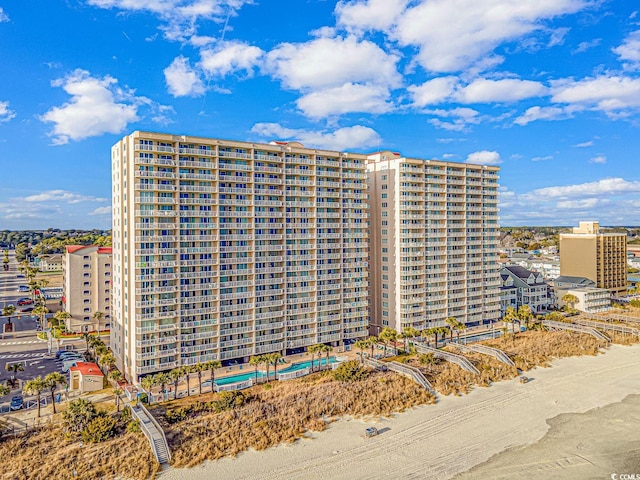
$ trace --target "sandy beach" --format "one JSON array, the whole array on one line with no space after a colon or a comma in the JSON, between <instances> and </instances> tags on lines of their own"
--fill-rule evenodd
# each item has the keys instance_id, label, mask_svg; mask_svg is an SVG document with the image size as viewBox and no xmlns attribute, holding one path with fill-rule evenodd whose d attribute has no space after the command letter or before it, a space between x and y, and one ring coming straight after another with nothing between
<instances>
[{"instance_id":1,"label":"sandy beach","mask_svg":"<svg viewBox=\"0 0 640 480\"><path fill-rule=\"evenodd\" d=\"M610 478L611 473L640 473L637 462L640 440L638 421L639 397L628 397L640 394L640 345L631 347L613 346L603 355L568 358L554 361L551 368L538 368L527 373L532 380L525 385L513 380L497 383L488 388L476 388L470 394L459 397L440 397L436 405L419 407L391 418L370 421L343 419L332 424L325 432L313 433L311 438L259 452L253 451L190 469L168 468L161 476L162 480L203 480L213 478L240 479L365 479L388 478L416 479L429 478L446 479L462 474L459 478ZM372 424L382 431L378 437L364 439L364 429Z\"/></svg>"}]
</instances>

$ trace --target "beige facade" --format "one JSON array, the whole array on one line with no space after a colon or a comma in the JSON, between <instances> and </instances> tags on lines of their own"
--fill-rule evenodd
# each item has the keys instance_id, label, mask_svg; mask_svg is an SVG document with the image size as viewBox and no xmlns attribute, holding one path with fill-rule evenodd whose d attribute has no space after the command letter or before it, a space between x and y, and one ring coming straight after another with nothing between
<instances>
[{"instance_id":1,"label":"beige facade","mask_svg":"<svg viewBox=\"0 0 640 480\"><path fill-rule=\"evenodd\" d=\"M104 388L104 375L97 364L89 362L77 362L76 366L70 367L69 372L70 381L69 384L69 392L77 392L81 394L101 390Z\"/></svg>"},{"instance_id":2,"label":"beige facade","mask_svg":"<svg viewBox=\"0 0 640 480\"><path fill-rule=\"evenodd\" d=\"M274 351L288 353L319 342L340 346L367 335L368 287L367 259L368 253L366 159L364 155L308 149L295 142L260 144L136 131L112 147L114 281L111 344L120 369L135 382L143 375L215 359L225 362Z\"/></svg>"},{"instance_id":3,"label":"beige facade","mask_svg":"<svg viewBox=\"0 0 640 480\"><path fill-rule=\"evenodd\" d=\"M500 279L497 263L498 241L498 167L405 158L394 152L380 152L368 157L368 178L371 209L370 319L373 335L388 326L401 332L407 325L419 329L443 325L446 318L452 316L466 324L481 324L497 320L500 315Z\"/></svg>"},{"instance_id":4,"label":"beige facade","mask_svg":"<svg viewBox=\"0 0 640 480\"><path fill-rule=\"evenodd\" d=\"M72 318L67 321L67 330L79 332L102 330L108 328L111 321L111 308L112 252L110 247L86 246L77 245L66 247L63 263L63 295L62 299L65 311L71 314ZM94 318L95 313L100 311L103 315L101 319Z\"/></svg>"},{"instance_id":5,"label":"beige facade","mask_svg":"<svg viewBox=\"0 0 640 480\"><path fill-rule=\"evenodd\" d=\"M610 290L590 287L584 287L586 288L570 289L563 293L563 297L565 293L567 293L575 296L579 300L575 303L574 308L580 311L588 313L598 313L605 312L611 309L611 296L609 291ZM561 306L565 306L565 303L561 301Z\"/></svg>"},{"instance_id":6,"label":"beige facade","mask_svg":"<svg viewBox=\"0 0 640 480\"><path fill-rule=\"evenodd\" d=\"M627 287L627 261L626 246L627 238L625 233L601 233L598 222L580 222L580 227L573 228L573 234L560 234L560 274L564 276L585 277L595 282L597 288L602 288L616 294L626 293Z\"/></svg>"}]
</instances>

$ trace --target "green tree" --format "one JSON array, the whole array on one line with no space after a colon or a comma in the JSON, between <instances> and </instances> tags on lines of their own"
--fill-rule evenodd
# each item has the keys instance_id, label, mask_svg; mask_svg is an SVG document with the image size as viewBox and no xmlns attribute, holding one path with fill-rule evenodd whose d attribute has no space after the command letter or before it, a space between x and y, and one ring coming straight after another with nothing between
<instances>
[{"instance_id":1,"label":"green tree","mask_svg":"<svg viewBox=\"0 0 640 480\"><path fill-rule=\"evenodd\" d=\"M85 340L86 344L86 352L89 352L90 340L92 337L93 339L93 335L88 332L84 332L81 334L81 338L82 338Z\"/></svg>"},{"instance_id":2,"label":"green tree","mask_svg":"<svg viewBox=\"0 0 640 480\"><path fill-rule=\"evenodd\" d=\"M122 372L116 369L112 369L108 374L108 378L115 384L113 385L117 385L118 383L122 378L123 377Z\"/></svg>"},{"instance_id":3,"label":"green tree","mask_svg":"<svg viewBox=\"0 0 640 480\"><path fill-rule=\"evenodd\" d=\"M429 371L431 371L431 367L436 363L436 359L433 353L429 352L431 353L421 354L419 355L418 360L421 365L427 366Z\"/></svg>"},{"instance_id":4,"label":"green tree","mask_svg":"<svg viewBox=\"0 0 640 480\"><path fill-rule=\"evenodd\" d=\"M93 314L94 321L95 319L97 322L97 334L100 335L100 322L104 315L103 312L97 311Z\"/></svg>"},{"instance_id":5,"label":"green tree","mask_svg":"<svg viewBox=\"0 0 640 480\"><path fill-rule=\"evenodd\" d=\"M403 329L403 337L406 339L413 339L419 336L420 332L415 328L411 326L408 326ZM407 346L405 346L405 350L407 350Z\"/></svg>"},{"instance_id":6,"label":"green tree","mask_svg":"<svg viewBox=\"0 0 640 480\"><path fill-rule=\"evenodd\" d=\"M116 386L114 389L115 402L116 404L117 412L121 411L120 410L120 397L123 393L123 390Z\"/></svg>"},{"instance_id":7,"label":"green tree","mask_svg":"<svg viewBox=\"0 0 640 480\"><path fill-rule=\"evenodd\" d=\"M23 388L23 393L26 395L35 395L37 402L37 418L40 418L41 408L40 401L42 392L49 387L48 383L44 380L43 380L41 376L37 376L37 377L33 379L26 382Z\"/></svg>"},{"instance_id":8,"label":"green tree","mask_svg":"<svg viewBox=\"0 0 640 480\"><path fill-rule=\"evenodd\" d=\"M530 307L527 305L523 305L519 307L518 312L518 316L519 320L524 322L527 329L529 329L529 325L531 321L533 318L533 314Z\"/></svg>"},{"instance_id":9,"label":"green tree","mask_svg":"<svg viewBox=\"0 0 640 480\"><path fill-rule=\"evenodd\" d=\"M449 327L450 341L454 340L453 339L453 332L455 327L458 323L457 319L455 317L451 316L452 317L446 317L445 322Z\"/></svg>"},{"instance_id":10,"label":"green tree","mask_svg":"<svg viewBox=\"0 0 640 480\"><path fill-rule=\"evenodd\" d=\"M198 363L193 366L193 371L198 374L197 375L198 379L199 395L202 395L202 376L203 372L207 370L206 364L202 363Z\"/></svg>"},{"instance_id":11,"label":"green tree","mask_svg":"<svg viewBox=\"0 0 640 480\"><path fill-rule=\"evenodd\" d=\"M264 360L262 355L258 355L256 356L251 356L249 360L249 364L253 366L254 366L255 378L256 385L258 382L258 367L262 364Z\"/></svg>"},{"instance_id":12,"label":"green tree","mask_svg":"<svg viewBox=\"0 0 640 480\"><path fill-rule=\"evenodd\" d=\"M562 300L564 303L568 304L572 311L575 307L575 303L576 305L579 301L578 297L572 294L568 293L565 293L567 294L563 295Z\"/></svg>"},{"instance_id":13,"label":"green tree","mask_svg":"<svg viewBox=\"0 0 640 480\"><path fill-rule=\"evenodd\" d=\"M174 392L174 399L177 399L178 387L178 386L180 382L184 377L185 373L184 369L181 367L177 367L173 369L168 373L168 374L172 381L174 386L175 391Z\"/></svg>"},{"instance_id":14,"label":"green tree","mask_svg":"<svg viewBox=\"0 0 640 480\"><path fill-rule=\"evenodd\" d=\"M48 374L44 377L44 381L46 385L50 390L51 396L51 400L53 408L53 413L56 414L55 397L55 392L59 386L67 386L67 381L66 376L54 371Z\"/></svg>"},{"instance_id":15,"label":"green tree","mask_svg":"<svg viewBox=\"0 0 640 480\"><path fill-rule=\"evenodd\" d=\"M319 353L319 347L318 343L307 347L307 352L305 352L311 356L311 370L313 373L314 369L314 359L317 353Z\"/></svg>"},{"instance_id":16,"label":"green tree","mask_svg":"<svg viewBox=\"0 0 640 480\"><path fill-rule=\"evenodd\" d=\"M509 306L508 308L507 306L505 313L503 317L503 322L511 324L512 328L512 332L515 333L515 323L518 322L518 315L516 309L513 307Z\"/></svg>"},{"instance_id":17,"label":"green tree","mask_svg":"<svg viewBox=\"0 0 640 480\"><path fill-rule=\"evenodd\" d=\"M278 352L274 352L267 355L268 359L267 357L269 364L273 365L274 369L274 378L277 379L277 367L278 363L282 357L282 355Z\"/></svg>"},{"instance_id":18,"label":"green tree","mask_svg":"<svg viewBox=\"0 0 640 480\"><path fill-rule=\"evenodd\" d=\"M96 417L89 421L85 429L81 433L84 441L92 443L97 443L105 441L115 436L117 429L117 421L111 416L104 414L98 414Z\"/></svg>"},{"instance_id":19,"label":"green tree","mask_svg":"<svg viewBox=\"0 0 640 480\"><path fill-rule=\"evenodd\" d=\"M71 314L65 311L59 311L55 313L53 318L58 322L58 325L62 324L66 326L66 321L71 318Z\"/></svg>"},{"instance_id":20,"label":"green tree","mask_svg":"<svg viewBox=\"0 0 640 480\"><path fill-rule=\"evenodd\" d=\"M387 355L387 348L389 343L396 340L398 333L397 331L388 327L385 327L380 334L379 337L382 341L384 345L384 350L385 358Z\"/></svg>"},{"instance_id":21,"label":"green tree","mask_svg":"<svg viewBox=\"0 0 640 480\"><path fill-rule=\"evenodd\" d=\"M356 348L360 349L360 357L361 363L364 363L364 350L369 347L369 343L368 341L364 339L360 339L355 342L354 345Z\"/></svg>"},{"instance_id":22,"label":"green tree","mask_svg":"<svg viewBox=\"0 0 640 480\"><path fill-rule=\"evenodd\" d=\"M8 386L1 383L0 384L0 396L4 396L9 394L11 392L11 388Z\"/></svg>"},{"instance_id":23,"label":"green tree","mask_svg":"<svg viewBox=\"0 0 640 480\"><path fill-rule=\"evenodd\" d=\"M111 351L106 351L106 352L98 357L99 359L99 364L103 367L105 367L105 372L103 373L108 373L111 368L115 365L116 361L115 357Z\"/></svg>"},{"instance_id":24,"label":"green tree","mask_svg":"<svg viewBox=\"0 0 640 480\"><path fill-rule=\"evenodd\" d=\"M11 304L4 306L2 314L7 317L7 320L8 324L11 324L11 318L14 313L15 313L16 309L17 308L13 305Z\"/></svg>"},{"instance_id":25,"label":"green tree","mask_svg":"<svg viewBox=\"0 0 640 480\"><path fill-rule=\"evenodd\" d=\"M170 383L173 379L172 378L169 374L165 373L158 373L153 376L154 377L153 379L154 385L159 385L161 393L164 395L166 389L166 385Z\"/></svg>"},{"instance_id":26,"label":"green tree","mask_svg":"<svg viewBox=\"0 0 640 480\"><path fill-rule=\"evenodd\" d=\"M460 333L466 330L467 329L467 325L465 323L461 322L458 321L454 327L454 329L456 330L457 340L458 344L460 340Z\"/></svg>"},{"instance_id":27,"label":"green tree","mask_svg":"<svg viewBox=\"0 0 640 480\"><path fill-rule=\"evenodd\" d=\"M379 340L380 339L376 336L370 336L367 340L368 343L371 350L371 358L375 357L374 356L374 349L377 344Z\"/></svg>"},{"instance_id":28,"label":"green tree","mask_svg":"<svg viewBox=\"0 0 640 480\"><path fill-rule=\"evenodd\" d=\"M329 367L329 360L330 354L333 350L332 346L326 344L322 344L322 345L319 352L320 352L320 357L323 352L325 355L325 366Z\"/></svg>"},{"instance_id":29,"label":"green tree","mask_svg":"<svg viewBox=\"0 0 640 480\"><path fill-rule=\"evenodd\" d=\"M6 369L11 375L10 382L14 385L17 383L18 379L17 373L19 372L23 372L24 368L23 364L19 363L15 363L13 364L8 364L6 365Z\"/></svg>"},{"instance_id":30,"label":"green tree","mask_svg":"<svg viewBox=\"0 0 640 480\"><path fill-rule=\"evenodd\" d=\"M196 370L195 370L193 365L184 365L182 368L186 379L187 387L187 396L190 396L190 377L191 373L195 373Z\"/></svg>"},{"instance_id":31,"label":"green tree","mask_svg":"<svg viewBox=\"0 0 640 480\"><path fill-rule=\"evenodd\" d=\"M205 364L210 372L211 390L212 394L215 390L215 370L221 367L222 365L220 361L218 360L212 360L205 363Z\"/></svg>"},{"instance_id":32,"label":"green tree","mask_svg":"<svg viewBox=\"0 0 640 480\"><path fill-rule=\"evenodd\" d=\"M42 330L46 329L45 320L45 316L48 312L49 314L49 310L46 306L42 305L36 305L34 308L33 313L39 317Z\"/></svg>"}]
</instances>

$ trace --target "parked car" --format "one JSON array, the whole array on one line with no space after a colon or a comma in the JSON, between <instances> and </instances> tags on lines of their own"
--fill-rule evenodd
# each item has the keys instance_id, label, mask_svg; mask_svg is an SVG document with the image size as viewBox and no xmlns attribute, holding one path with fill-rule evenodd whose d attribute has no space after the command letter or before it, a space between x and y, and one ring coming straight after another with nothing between
<instances>
[{"instance_id":1,"label":"parked car","mask_svg":"<svg viewBox=\"0 0 640 480\"><path fill-rule=\"evenodd\" d=\"M27 292L29 291L29 287L26 285L20 285L17 289L17 291L22 292Z\"/></svg>"},{"instance_id":2,"label":"parked car","mask_svg":"<svg viewBox=\"0 0 640 480\"><path fill-rule=\"evenodd\" d=\"M13 410L18 410L23 408L23 397L21 396L13 396L11 400L10 405L10 409Z\"/></svg>"},{"instance_id":3,"label":"parked car","mask_svg":"<svg viewBox=\"0 0 640 480\"><path fill-rule=\"evenodd\" d=\"M32 312L34 309L34 307L25 307L27 308L20 309L20 312L26 313L28 312Z\"/></svg>"},{"instance_id":4,"label":"parked car","mask_svg":"<svg viewBox=\"0 0 640 480\"><path fill-rule=\"evenodd\" d=\"M23 299L18 300L17 305L19 306L30 305L34 303L33 300L27 298L23 298Z\"/></svg>"},{"instance_id":5,"label":"parked car","mask_svg":"<svg viewBox=\"0 0 640 480\"><path fill-rule=\"evenodd\" d=\"M26 277L22 274L18 274L17 273L16 278L24 278Z\"/></svg>"},{"instance_id":6,"label":"parked car","mask_svg":"<svg viewBox=\"0 0 640 480\"><path fill-rule=\"evenodd\" d=\"M80 359L84 358L82 354L75 352L64 352L57 357L61 360L65 360L73 358L77 358Z\"/></svg>"},{"instance_id":7,"label":"parked car","mask_svg":"<svg viewBox=\"0 0 640 480\"><path fill-rule=\"evenodd\" d=\"M55 357L58 358L59 358L64 354L77 354L79 353L73 350L58 350L56 353Z\"/></svg>"},{"instance_id":8,"label":"parked car","mask_svg":"<svg viewBox=\"0 0 640 480\"><path fill-rule=\"evenodd\" d=\"M76 365L78 361L83 361L80 359L72 359L64 361L61 369L62 373L67 373L71 367L76 366Z\"/></svg>"}]
</instances>

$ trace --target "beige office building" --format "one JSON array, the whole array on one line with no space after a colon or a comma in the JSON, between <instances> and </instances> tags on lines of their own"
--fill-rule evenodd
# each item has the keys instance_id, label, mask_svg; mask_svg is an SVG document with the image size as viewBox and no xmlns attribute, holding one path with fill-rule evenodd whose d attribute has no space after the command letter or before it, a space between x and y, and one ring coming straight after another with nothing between
<instances>
[{"instance_id":1,"label":"beige office building","mask_svg":"<svg viewBox=\"0 0 640 480\"><path fill-rule=\"evenodd\" d=\"M126 377L136 381L143 375L215 359L223 361L246 361L250 355L274 352L290 353L320 342L338 347L367 335L368 298L367 257L368 253L366 155L309 149L296 142L260 144L135 131L112 147L114 277L111 346Z\"/></svg>"},{"instance_id":2,"label":"beige office building","mask_svg":"<svg viewBox=\"0 0 640 480\"><path fill-rule=\"evenodd\" d=\"M597 288L606 289L615 294L625 293L627 289L627 255L626 251L627 237L625 233L601 233L598 222L580 222L580 226L573 229L573 234L560 234L560 274L564 276L583 277L595 282Z\"/></svg>"},{"instance_id":3,"label":"beige office building","mask_svg":"<svg viewBox=\"0 0 640 480\"><path fill-rule=\"evenodd\" d=\"M64 310L73 316L67 322L67 330L75 332L85 332L108 329L111 319L112 248L108 247L73 245L66 247L63 262L63 302ZM103 314L101 319L93 318L97 311Z\"/></svg>"},{"instance_id":4,"label":"beige office building","mask_svg":"<svg viewBox=\"0 0 640 480\"><path fill-rule=\"evenodd\" d=\"M482 324L497 320L500 315L500 279L497 262L498 242L498 167L406 158L397 153L385 151L370 155L368 161L368 176L371 211L370 319L373 333L377 334L386 325L401 332L407 325L419 329L443 325L448 316L468 324Z\"/></svg>"}]
</instances>

